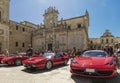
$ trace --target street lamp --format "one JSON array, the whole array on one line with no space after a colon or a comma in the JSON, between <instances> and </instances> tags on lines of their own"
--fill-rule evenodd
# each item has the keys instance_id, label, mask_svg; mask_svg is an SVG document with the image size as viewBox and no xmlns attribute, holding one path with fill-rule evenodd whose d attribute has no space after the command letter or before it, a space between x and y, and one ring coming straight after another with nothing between
<instances>
[{"instance_id":1,"label":"street lamp","mask_svg":"<svg viewBox=\"0 0 120 83\"><path fill-rule=\"evenodd\" d=\"M31 47L33 47L33 29L31 32L31 41L30 44L31 42Z\"/></svg>"}]
</instances>

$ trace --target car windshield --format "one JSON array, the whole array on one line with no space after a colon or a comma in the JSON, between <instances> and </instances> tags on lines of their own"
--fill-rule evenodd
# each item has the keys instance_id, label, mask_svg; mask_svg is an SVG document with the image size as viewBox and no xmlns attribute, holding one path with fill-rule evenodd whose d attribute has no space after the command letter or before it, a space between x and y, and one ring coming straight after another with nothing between
<instances>
[{"instance_id":1,"label":"car windshield","mask_svg":"<svg viewBox=\"0 0 120 83\"><path fill-rule=\"evenodd\" d=\"M26 53L18 53L18 55L22 56L26 55Z\"/></svg>"},{"instance_id":2,"label":"car windshield","mask_svg":"<svg viewBox=\"0 0 120 83\"><path fill-rule=\"evenodd\" d=\"M9 54L9 56L15 56L15 54Z\"/></svg>"},{"instance_id":3,"label":"car windshield","mask_svg":"<svg viewBox=\"0 0 120 83\"><path fill-rule=\"evenodd\" d=\"M98 52L100 51L88 51L90 52L85 52L81 55L83 56L87 56L100 57L106 57L108 55L104 52L102 51Z\"/></svg>"},{"instance_id":4,"label":"car windshield","mask_svg":"<svg viewBox=\"0 0 120 83\"><path fill-rule=\"evenodd\" d=\"M50 57L56 55L53 53L44 53L43 56L46 57Z\"/></svg>"}]
</instances>

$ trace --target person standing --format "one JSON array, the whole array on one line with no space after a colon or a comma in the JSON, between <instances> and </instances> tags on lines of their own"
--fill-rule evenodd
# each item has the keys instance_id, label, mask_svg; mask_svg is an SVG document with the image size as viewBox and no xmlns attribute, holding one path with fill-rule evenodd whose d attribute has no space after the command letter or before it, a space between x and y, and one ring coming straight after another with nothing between
<instances>
[{"instance_id":1,"label":"person standing","mask_svg":"<svg viewBox=\"0 0 120 83\"><path fill-rule=\"evenodd\" d=\"M118 43L118 46L116 54L117 54L117 65L119 69L120 67L120 43Z\"/></svg>"},{"instance_id":2,"label":"person standing","mask_svg":"<svg viewBox=\"0 0 120 83\"><path fill-rule=\"evenodd\" d=\"M72 56L73 59L76 55L78 51L77 50L75 47L73 47Z\"/></svg>"},{"instance_id":3,"label":"person standing","mask_svg":"<svg viewBox=\"0 0 120 83\"><path fill-rule=\"evenodd\" d=\"M4 51L4 55L7 56L9 56L9 52L6 48Z\"/></svg>"},{"instance_id":4,"label":"person standing","mask_svg":"<svg viewBox=\"0 0 120 83\"><path fill-rule=\"evenodd\" d=\"M109 47L109 45L105 45L105 48L103 50L109 54L110 54Z\"/></svg>"},{"instance_id":5,"label":"person standing","mask_svg":"<svg viewBox=\"0 0 120 83\"><path fill-rule=\"evenodd\" d=\"M33 48L32 50L31 45L29 45L26 51L26 55L29 57L32 57L33 52Z\"/></svg>"},{"instance_id":6,"label":"person standing","mask_svg":"<svg viewBox=\"0 0 120 83\"><path fill-rule=\"evenodd\" d=\"M109 45L109 55L112 56L114 54L112 45Z\"/></svg>"}]
</instances>

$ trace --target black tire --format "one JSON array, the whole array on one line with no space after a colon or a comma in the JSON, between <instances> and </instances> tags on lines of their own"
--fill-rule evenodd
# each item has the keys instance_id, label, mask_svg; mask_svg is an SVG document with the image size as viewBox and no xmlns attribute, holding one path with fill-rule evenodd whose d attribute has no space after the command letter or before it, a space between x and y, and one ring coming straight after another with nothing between
<instances>
[{"instance_id":1,"label":"black tire","mask_svg":"<svg viewBox=\"0 0 120 83\"><path fill-rule=\"evenodd\" d=\"M16 66L22 65L22 60L20 59L16 59L14 63Z\"/></svg>"},{"instance_id":2,"label":"black tire","mask_svg":"<svg viewBox=\"0 0 120 83\"><path fill-rule=\"evenodd\" d=\"M45 65L45 68L48 70L52 69L53 65L52 61L47 61Z\"/></svg>"}]
</instances>

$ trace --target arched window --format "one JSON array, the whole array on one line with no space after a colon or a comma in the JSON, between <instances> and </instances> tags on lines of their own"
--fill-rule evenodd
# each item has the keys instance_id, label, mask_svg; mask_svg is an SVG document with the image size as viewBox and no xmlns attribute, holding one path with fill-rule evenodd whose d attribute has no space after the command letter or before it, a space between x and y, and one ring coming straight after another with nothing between
<instances>
[{"instance_id":1,"label":"arched window","mask_svg":"<svg viewBox=\"0 0 120 83\"><path fill-rule=\"evenodd\" d=\"M106 43L110 42L108 41L110 40L106 39Z\"/></svg>"}]
</instances>

